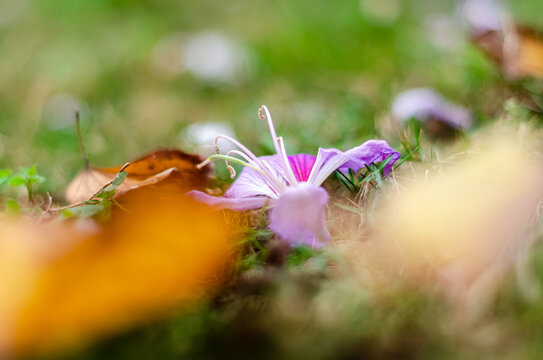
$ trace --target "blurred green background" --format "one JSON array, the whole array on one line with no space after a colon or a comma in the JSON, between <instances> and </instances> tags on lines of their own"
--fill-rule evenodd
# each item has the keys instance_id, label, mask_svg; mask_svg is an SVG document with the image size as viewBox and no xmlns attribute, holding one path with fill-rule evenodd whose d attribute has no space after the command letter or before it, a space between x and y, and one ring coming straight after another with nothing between
<instances>
[{"instance_id":1,"label":"blurred green background","mask_svg":"<svg viewBox=\"0 0 543 360\"><path fill-rule=\"evenodd\" d=\"M288 150L314 153L318 146L349 147L377 134L375 122L388 110L391 99L398 91L415 86L433 86L450 98L467 106L481 119L495 115L507 95L500 85L502 78L488 60L466 40L465 28L457 1L389 0L350 0L331 2L326 0L216 1L40 0L1 0L0 5L0 168L36 165L48 180L47 189L59 192L83 165L73 120L76 109L81 111L83 134L91 162L95 166L118 165L156 148L179 147L194 151L194 145L182 131L191 123L214 121L230 124L241 141L263 153L271 151L266 126L256 115L259 105L266 104L271 109L279 133L285 135ZM536 0L513 1L508 6L523 24L542 25L543 2Z\"/></svg>"}]
</instances>

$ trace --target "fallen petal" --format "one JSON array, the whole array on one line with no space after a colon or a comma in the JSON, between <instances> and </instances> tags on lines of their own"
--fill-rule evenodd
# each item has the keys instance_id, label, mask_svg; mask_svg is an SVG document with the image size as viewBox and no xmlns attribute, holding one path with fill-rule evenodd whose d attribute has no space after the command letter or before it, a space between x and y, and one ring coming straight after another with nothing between
<instances>
[{"instance_id":1,"label":"fallen petal","mask_svg":"<svg viewBox=\"0 0 543 360\"><path fill-rule=\"evenodd\" d=\"M444 99L441 94L430 88L414 88L402 92L395 97L392 109L392 114L395 120L399 123L404 123L413 118L423 122L433 119L442 122L455 129L460 130L464 130L470 128L472 121L470 111L462 106L454 104Z\"/></svg>"}]
</instances>

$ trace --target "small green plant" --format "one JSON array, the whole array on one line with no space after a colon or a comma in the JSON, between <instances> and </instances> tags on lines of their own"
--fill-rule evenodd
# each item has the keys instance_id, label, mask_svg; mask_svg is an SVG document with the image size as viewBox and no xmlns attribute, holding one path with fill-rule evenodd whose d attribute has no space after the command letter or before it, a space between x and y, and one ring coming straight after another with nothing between
<instances>
[{"instance_id":1,"label":"small green plant","mask_svg":"<svg viewBox=\"0 0 543 360\"><path fill-rule=\"evenodd\" d=\"M0 188L5 185L8 181L12 173L13 172L9 169L4 169L0 170Z\"/></svg>"},{"instance_id":2,"label":"small green plant","mask_svg":"<svg viewBox=\"0 0 543 360\"><path fill-rule=\"evenodd\" d=\"M15 187L20 186L24 186L26 189L28 197L28 201L33 204L34 200L35 191L34 186L38 185L44 182L45 178L38 174L36 166L33 166L28 168L21 168L17 173L13 175L10 173L5 173L8 178L9 176L9 185ZM0 183L2 180L1 173L0 175Z\"/></svg>"},{"instance_id":3,"label":"small green plant","mask_svg":"<svg viewBox=\"0 0 543 360\"><path fill-rule=\"evenodd\" d=\"M36 165L31 167L25 167L20 169L16 172L10 169L4 169L0 170L0 190L2 190L1 196L5 198L4 206L7 212L12 213L21 213L25 209L31 209L37 207L35 203L35 196L38 185L44 182L45 178L37 173ZM24 205L14 198L17 192L16 189L21 187L24 188L27 194L27 199L24 203Z\"/></svg>"},{"instance_id":4,"label":"small green plant","mask_svg":"<svg viewBox=\"0 0 543 360\"><path fill-rule=\"evenodd\" d=\"M403 162L408 161L421 161L423 158L423 151L421 145L421 139L422 131L421 126L419 121L413 118L408 121L406 130L400 140L403 148L406 155L402 157L400 161L395 165L395 168L399 167Z\"/></svg>"}]
</instances>

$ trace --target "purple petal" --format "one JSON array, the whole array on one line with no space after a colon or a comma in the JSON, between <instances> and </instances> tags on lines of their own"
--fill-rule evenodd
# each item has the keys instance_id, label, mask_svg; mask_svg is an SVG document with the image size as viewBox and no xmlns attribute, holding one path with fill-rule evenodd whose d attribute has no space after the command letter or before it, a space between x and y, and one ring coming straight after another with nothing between
<instances>
[{"instance_id":1,"label":"purple petal","mask_svg":"<svg viewBox=\"0 0 543 360\"><path fill-rule=\"evenodd\" d=\"M400 158L400 154L389 146L384 140L370 140L359 146L344 152L334 148L326 149L319 148L318 156L311 175L309 181L316 185L321 185L331 173L338 169L342 172L346 172L350 169L356 172L360 169L373 163L381 162L391 157L387 164L383 169L385 176L390 172L395 161Z\"/></svg>"},{"instance_id":2,"label":"purple petal","mask_svg":"<svg viewBox=\"0 0 543 360\"><path fill-rule=\"evenodd\" d=\"M326 228L325 219L325 206L328 200L328 195L324 189L309 183L303 182L297 185L287 187L281 194L275 206L271 211L270 220L270 228L282 238L293 246L300 245L307 245L316 248L322 247L322 245L330 240L329 234Z\"/></svg>"},{"instance_id":3,"label":"purple petal","mask_svg":"<svg viewBox=\"0 0 543 360\"><path fill-rule=\"evenodd\" d=\"M326 149L319 148L318 153L315 164L312 171L308 181L313 184L319 186L325 181L328 176L350 159L346 154L339 150L334 148Z\"/></svg>"},{"instance_id":4,"label":"purple petal","mask_svg":"<svg viewBox=\"0 0 543 360\"><path fill-rule=\"evenodd\" d=\"M187 193L191 197L196 200L207 204L214 207L218 210L229 209L239 211L258 209L273 201L271 199L264 197L257 197L235 198L217 197L209 195L203 192L194 190Z\"/></svg>"},{"instance_id":5,"label":"purple petal","mask_svg":"<svg viewBox=\"0 0 543 360\"><path fill-rule=\"evenodd\" d=\"M273 198L278 196L261 174L252 168L244 167L237 179L233 183L225 194L225 197L230 198L240 198L262 196ZM271 164L272 168L277 168L276 162L278 161L278 156L274 155L275 156L267 156L259 157L260 160L264 160Z\"/></svg>"},{"instance_id":6,"label":"purple petal","mask_svg":"<svg viewBox=\"0 0 543 360\"><path fill-rule=\"evenodd\" d=\"M383 173L388 176L395 162L400 158L400 154L389 146L387 142L383 140L369 140L363 144L347 151L344 153L349 157L349 161L346 162L338 169L342 172L346 172L350 169L356 172L360 169L370 164L382 162L391 157L391 158L383 169Z\"/></svg>"},{"instance_id":7,"label":"purple petal","mask_svg":"<svg viewBox=\"0 0 543 360\"><path fill-rule=\"evenodd\" d=\"M288 160L296 178L300 182L306 182L308 179L317 157L311 155L305 154L297 154L295 155L288 155Z\"/></svg>"},{"instance_id":8,"label":"purple petal","mask_svg":"<svg viewBox=\"0 0 543 360\"><path fill-rule=\"evenodd\" d=\"M456 129L461 130L468 129L471 125L472 120L469 110L462 106L451 103L443 98L441 94L430 88L415 88L403 92L397 95L392 106L392 113L394 118L401 123L405 122L412 118L416 119L423 122L431 118L438 120Z\"/></svg>"},{"instance_id":9,"label":"purple petal","mask_svg":"<svg viewBox=\"0 0 543 360\"><path fill-rule=\"evenodd\" d=\"M462 14L471 28L471 32L475 35L480 35L490 31L502 32L506 28L506 24L503 23L504 16L507 16L503 7L495 0L467 0L462 7Z\"/></svg>"}]
</instances>

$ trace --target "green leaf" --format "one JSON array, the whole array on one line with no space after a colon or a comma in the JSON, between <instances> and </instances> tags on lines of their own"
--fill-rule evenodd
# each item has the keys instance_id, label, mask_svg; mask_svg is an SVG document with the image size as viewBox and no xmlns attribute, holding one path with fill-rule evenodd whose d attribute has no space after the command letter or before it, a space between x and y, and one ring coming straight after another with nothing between
<instances>
[{"instance_id":1,"label":"green leaf","mask_svg":"<svg viewBox=\"0 0 543 360\"><path fill-rule=\"evenodd\" d=\"M19 204L16 200L11 199L7 199L5 203L6 212L13 214L18 214L22 212L21 208Z\"/></svg>"},{"instance_id":2,"label":"green leaf","mask_svg":"<svg viewBox=\"0 0 543 360\"><path fill-rule=\"evenodd\" d=\"M25 180L24 178L20 176L16 176L16 177L11 178L10 183L9 181L10 186L18 186L23 185L25 184Z\"/></svg>"},{"instance_id":3,"label":"green leaf","mask_svg":"<svg viewBox=\"0 0 543 360\"><path fill-rule=\"evenodd\" d=\"M288 255L287 260L287 264L290 266L297 266L301 265L311 258L315 256L318 252L307 246L299 246L292 249L292 252Z\"/></svg>"},{"instance_id":4,"label":"green leaf","mask_svg":"<svg viewBox=\"0 0 543 360\"><path fill-rule=\"evenodd\" d=\"M85 217L89 217L94 215L104 210L104 205L90 204L89 205L85 205L66 209L65 208L62 212L66 218L69 218L73 216Z\"/></svg>"},{"instance_id":5,"label":"green leaf","mask_svg":"<svg viewBox=\"0 0 543 360\"><path fill-rule=\"evenodd\" d=\"M350 191L354 194L355 194L359 191L358 187L354 184L352 180L340 171L336 170L335 172L336 178L340 180L347 188Z\"/></svg>"},{"instance_id":6,"label":"green leaf","mask_svg":"<svg viewBox=\"0 0 543 360\"><path fill-rule=\"evenodd\" d=\"M110 186L106 187L103 191L100 192L110 192L115 190L123 183L126 178L128 174L128 173L124 171L119 173L118 173L113 180Z\"/></svg>"},{"instance_id":7,"label":"green leaf","mask_svg":"<svg viewBox=\"0 0 543 360\"><path fill-rule=\"evenodd\" d=\"M247 271L258 266L261 266L263 263L259 253L253 253L243 258L239 261L238 266L239 271Z\"/></svg>"},{"instance_id":8,"label":"green leaf","mask_svg":"<svg viewBox=\"0 0 543 360\"><path fill-rule=\"evenodd\" d=\"M7 182L12 173L13 172L9 169L4 169L0 170L0 185L2 185Z\"/></svg>"},{"instance_id":9,"label":"green leaf","mask_svg":"<svg viewBox=\"0 0 543 360\"><path fill-rule=\"evenodd\" d=\"M43 176L39 175L31 175L33 176L29 176L27 179L30 183L34 183L39 184L43 183L45 180L45 178Z\"/></svg>"},{"instance_id":10,"label":"green leaf","mask_svg":"<svg viewBox=\"0 0 543 360\"><path fill-rule=\"evenodd\" d=\"M406 161L408 161L412 159L413 158L413 154L419 150L420 149L420 145L417 145L413 150L404 156L394 165L394 169L398 168L401 165Z\"/></svg>"},{"instance_id":11,"label":"green leaf","mask_svg":"<svg viewBox=\"0 0 543 360\"><path fill-rule=\"evenodd\" d=\"M0 172L0 179L6 178L10 176L12 172L12 170L8 169L1 169Z\"/></svg>"},{"instance_id":12,"label":"green leaf","mask_svg":"<svg viewBox=\"0 0 543 360\"><path fill-rule=\"evenodd\" d=\"M392 154L391 156L390 156L386 159L384 160L386 161L382 161L377 168L377 171L380 172L384 169L384 168L391 160L393 156Z\"/></svg>"},{"instance_id":13,"label":"green leaf","mask_svg":"<svg viewBox=\"0 0 543 360\"><path fill-rule=\"evenodd\" d=\"M116 187L115 188L119 187L126 178L128 174L126 171L125 171L118 173L112 182L112 186Z\"/></svg>"},{"instance_id":14,"label":"green leaf","mask_svg":"<svg viewBox=\"0 0 543 360\"><path fill-rule=\"evenodd\" d=\"M115 191L113 190L109 190L108 191L109 187L101 191L95 195L95 198L104 199L109 199L113 197Z\"/></svg>"},{"instance_id":15,"label":"green leaf","mask_svg":"<svg viewBox=\"0 0 543 360\"><path fill-rule=\"evenodd\" d=\"M27 169L26 170L25 168L26 172L27 177L29 177L37 175L37 170L36 166L33 166Z\"/></svg>"}]
</instances>

